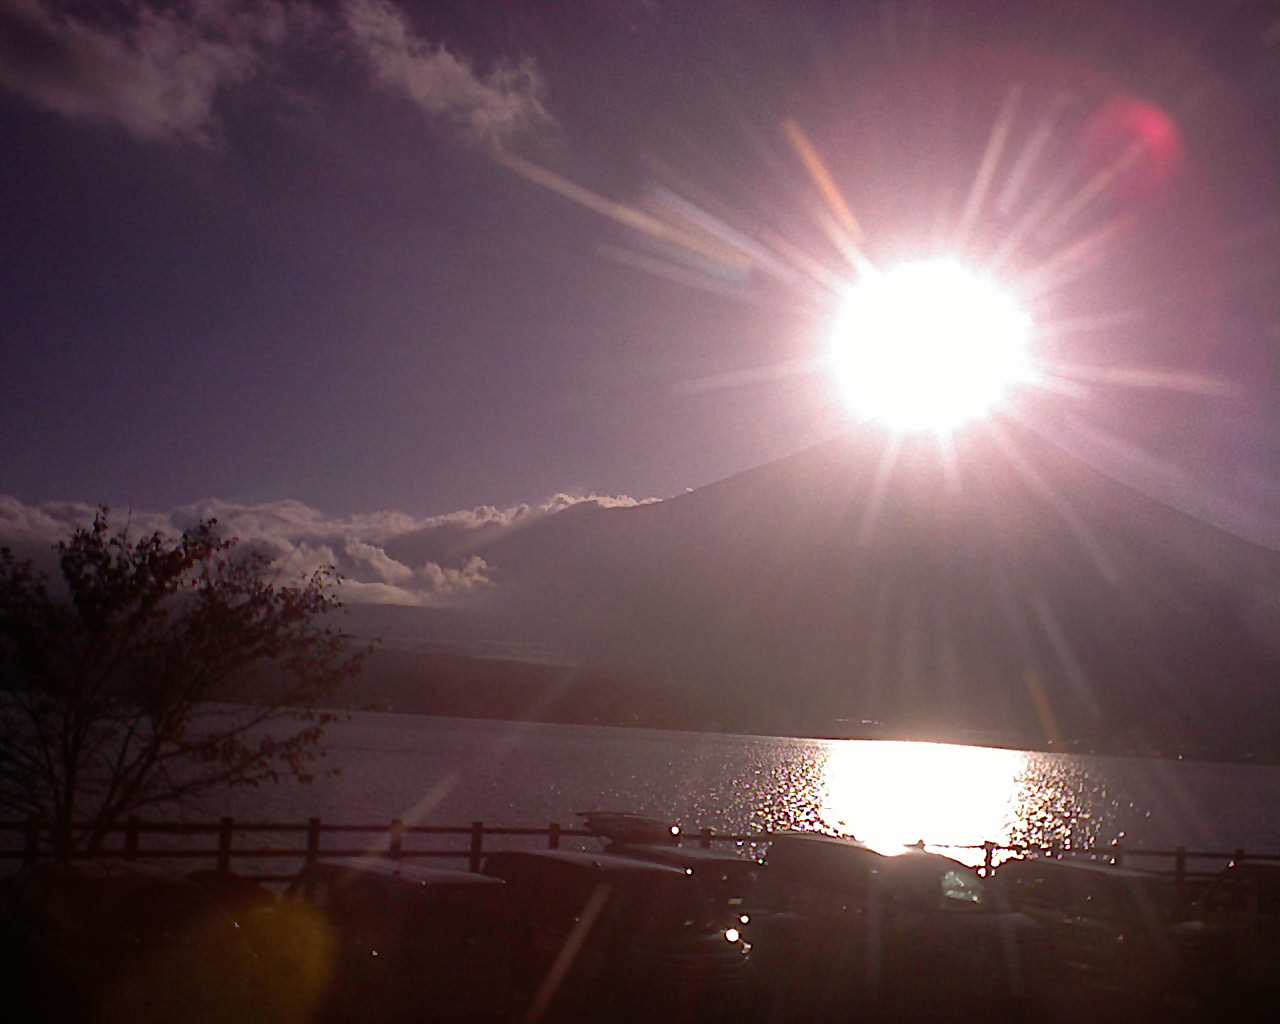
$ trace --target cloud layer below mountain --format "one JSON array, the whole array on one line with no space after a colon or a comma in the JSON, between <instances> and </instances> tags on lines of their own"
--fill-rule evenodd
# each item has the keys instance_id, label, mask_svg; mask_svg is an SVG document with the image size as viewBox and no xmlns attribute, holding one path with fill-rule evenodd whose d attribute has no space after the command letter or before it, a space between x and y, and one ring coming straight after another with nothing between
<instances>
[{"instance_id":1,"label":"cloud layer below mountain","mask_svg":"<svg viewBox=\"0 0 1280 1024\"><path fill-rule=\"evenodd\" d=\"M627 507L644 503L628 496L558 494L539 503L526 503L504 508L481 506L436 516L418 517L394 511L364 513L345 518L332 518L301 502L287 500L253 505L208 499L165 512L111 510L111 522L141 536L153 532L174 535L200 521L215 517L223 535L237 538L242 548L269 556L284 579L299 578L329 564L343 575L343 596L349 603L441 607L471 604L503 585L502 564L492 564L476 550L527 526L576 507ZM47 572L53 568L52 546L92 520L97 508L81 501L28 504L15 497L0 494L0 545L12 548L19 557L30 557Z\"/></svg>"}]
</instances>

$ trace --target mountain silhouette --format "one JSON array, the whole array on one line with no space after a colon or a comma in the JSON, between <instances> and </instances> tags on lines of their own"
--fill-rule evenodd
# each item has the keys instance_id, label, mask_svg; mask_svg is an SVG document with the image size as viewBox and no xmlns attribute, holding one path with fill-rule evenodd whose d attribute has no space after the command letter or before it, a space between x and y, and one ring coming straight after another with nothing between
<instances>
[{"instance_id":1,"label":"mountain silhouette","mask_svg":"<svg viewBox=\"0 0 1280 1024\"><path fill-rule=\"evenodd\" d=\"M496 570L499 620L513 640L544 645L579 664L661 688L693 689L723 709L720 725L761 731L831 734L846 721L875 720L889 735L1125 750L1178 750L1234 756L1276 743L1275 668L1280 650L1280 556L1184 514L1111 478L1017 423L979 424L953 436L948 452L933 436L902 439L864 429L659 504L607 509L585 504L471 546Z\"/></svg>"}]
</instances>

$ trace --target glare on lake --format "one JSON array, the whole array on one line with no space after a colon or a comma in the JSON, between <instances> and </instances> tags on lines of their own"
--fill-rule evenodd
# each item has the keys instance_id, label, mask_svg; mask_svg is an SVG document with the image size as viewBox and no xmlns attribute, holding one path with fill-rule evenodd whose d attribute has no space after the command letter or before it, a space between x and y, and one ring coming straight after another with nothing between
<instances>
[{"instance_id":1,"label":"glare on lake","mask_svg":"<svg viewBox=\"0 0 1280 1024\"><path fill-rule=\"evenodd\" d=\"M814 796L818 806L817 823L824 831L854 837L884 854L900 853L906 846L923 841L928 848L976 865L983 860L982 843L1069 846L1096 840L1089 829L1089 813L1081 806L1079 782L1061 760L1021 751L913 742L831 743Z\"/></svg>"},{"instance_id":2,"label":"glare on lake","mask_svg":"<svg viewBox=\"0 0 1280 1024\"><path fill-rule=\"evenodd\" d=\"M831 747L825 767L819 813L824 826L837 833L852 835L882 853L896 853L916 841L980 846L984 841L1009 842L1016 813L1021 778L1027 766L1027 754L1017 751L907 742L886 742L874 744L842 744Z\"/></svg>"}]
</instances>

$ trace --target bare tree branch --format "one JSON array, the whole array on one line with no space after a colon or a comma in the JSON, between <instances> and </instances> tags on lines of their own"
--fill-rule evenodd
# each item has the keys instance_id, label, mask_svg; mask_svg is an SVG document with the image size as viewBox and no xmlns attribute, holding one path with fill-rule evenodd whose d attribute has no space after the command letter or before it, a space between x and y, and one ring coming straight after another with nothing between
<instances>
[{"instance_id":1,"label":"bare tree branch","mask_svg":"<svg viewBox=\"0 0 1280 1024\"><path fill-rule=\"evenodd\" d=\"M132 541L125 531L111 532L105 507L91 524L57 546L63 587L57 597L29 564L0 549L0 809L42 815L59 834L94 847L108 829L139 809L189 800L215 789L292 778L308 782L330 714L315 710L316 704L360 671L366 650L352 650L348 636L319 622L341 606L334 593L339 578L329 567L290 587L275 582L270 561L259 554L235 552L236 540L219 537L215 520L204 520L175 540L156 534ZM244 693L250 672L263 681L260 694Z\"/></svg>"}]
</instances>

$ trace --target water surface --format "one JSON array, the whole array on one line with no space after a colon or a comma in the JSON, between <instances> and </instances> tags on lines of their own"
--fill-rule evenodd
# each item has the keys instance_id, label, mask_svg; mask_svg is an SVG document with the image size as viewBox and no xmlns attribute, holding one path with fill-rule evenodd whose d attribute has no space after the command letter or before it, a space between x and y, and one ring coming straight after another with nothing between
<instances>
[{"instance_id":1,"label":"water surface","mask_svg":"<svg viewBox=\"0 0 1280 1024\"><path fill-rule=\"evenodd\" d=\"M887 852L920 840L933 844L1017 843L1081 848L1140 847L1280 851L1280 767L1076 756L923 743L820 740L467 720L365 712L330 725L327 763L339 772L306 786L285 784L213 798L191 816L229 813L241 820L301 820L314 814L329 822L374 823L399 818L415 824L574 824L574 812L591 809L628 810L674 820L688 827L741 832L802 828L854 836Z\"/></svg>"}]
</instances>

